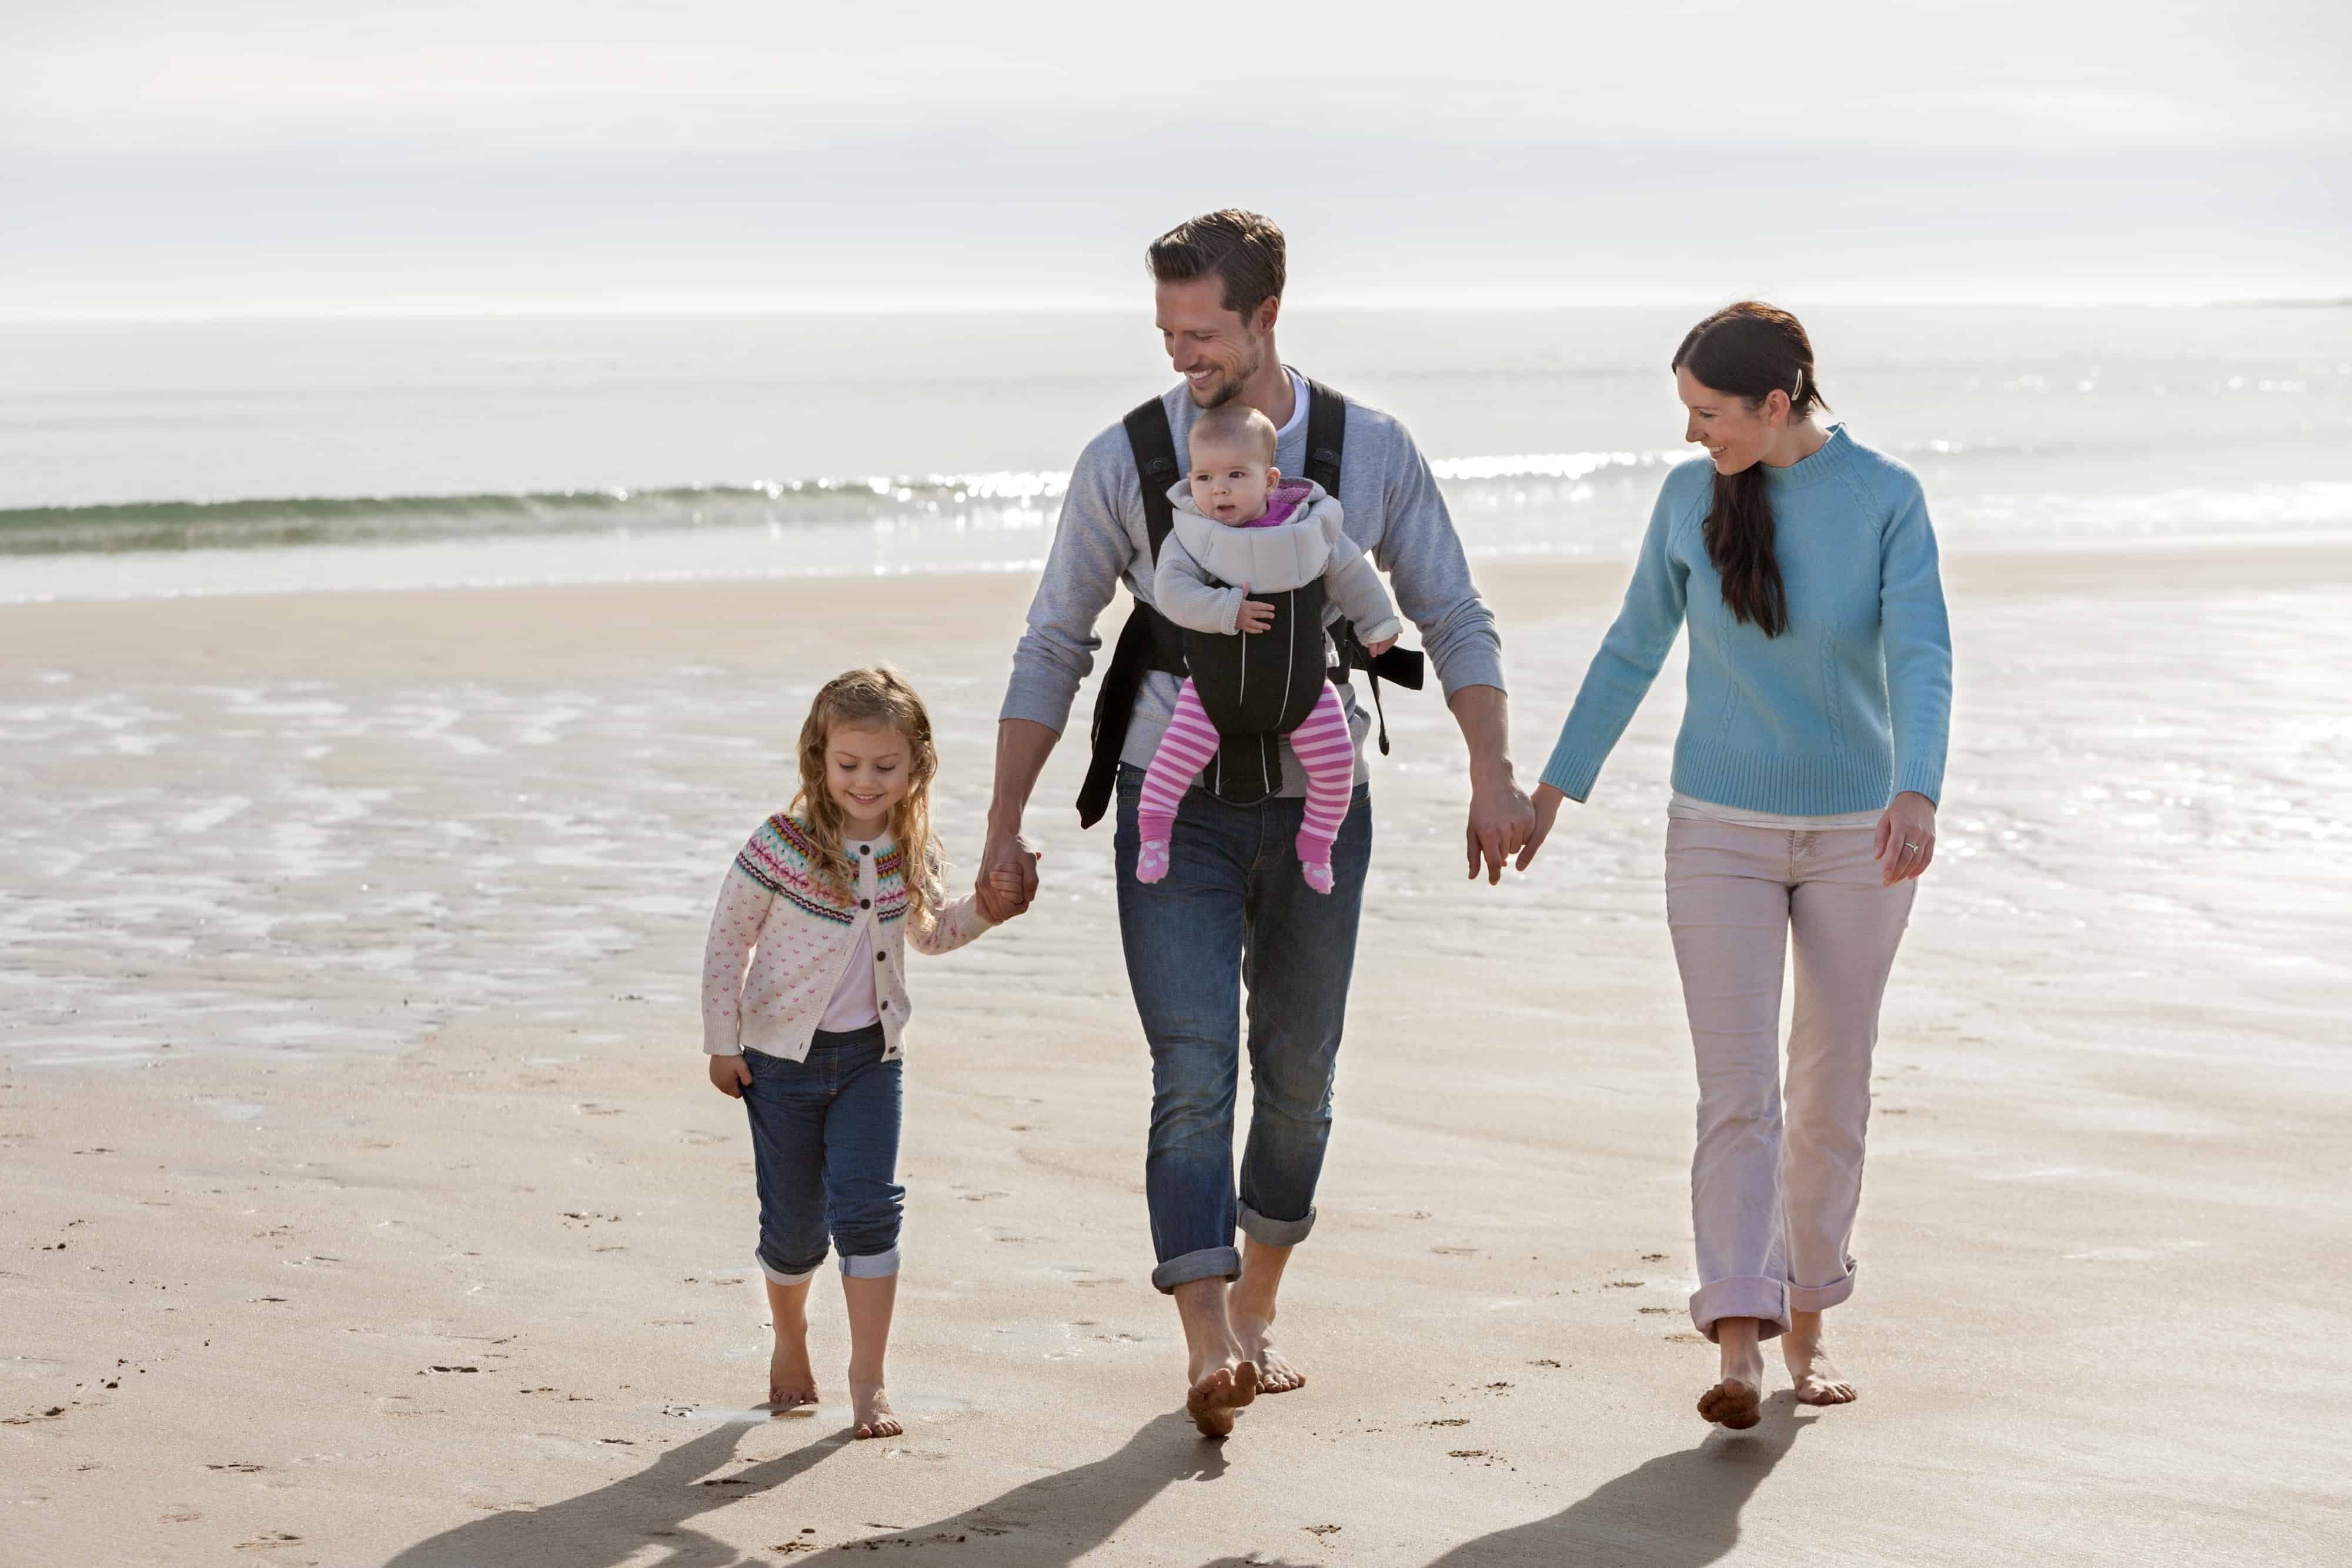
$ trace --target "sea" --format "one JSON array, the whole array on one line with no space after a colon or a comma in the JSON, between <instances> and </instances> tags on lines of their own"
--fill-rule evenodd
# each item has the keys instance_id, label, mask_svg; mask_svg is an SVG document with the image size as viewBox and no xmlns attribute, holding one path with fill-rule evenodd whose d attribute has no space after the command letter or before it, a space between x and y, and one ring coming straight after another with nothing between
<instances>
[{"instance_id":1,"label":"sea","mask_svg":"<svg viewBox=\"0 0 2352 1568\"><path fill-rule=\"evenodd\" d=\"M1118 311L450 318L0 324L0 602L791 576L1035 570L1047 550L1070 465L1086 442L1171 379L1147 308ZM1824 307L1804 311L1835 419L1920 472L1948 551L2300 535L2352 530L2352 308L2319 306L2082 307ZM1429 458L1474 560L1623 555L1637 542L1664 469L1687 453L1666 359L1699 309L1298 309L1279 331L1290 362L1404 421Z\"/></svg>"}]
</instances>

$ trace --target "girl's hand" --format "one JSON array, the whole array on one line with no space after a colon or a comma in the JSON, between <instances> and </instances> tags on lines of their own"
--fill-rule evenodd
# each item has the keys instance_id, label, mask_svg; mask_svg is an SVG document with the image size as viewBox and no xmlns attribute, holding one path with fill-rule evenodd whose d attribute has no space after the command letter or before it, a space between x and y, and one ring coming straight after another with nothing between
<instances>
[{"instance_id":1,"label":"girl's hand","mask_svg":"<svg viewBox=\"0 0 2352 1568\"><path fill-rule=\"evenodd\" d=\"M1562 791L1548 783L1538 784L1529 801L1535 812L1534 829L1525 843L1516 862L1517 869L1526 872L1552 829L1561 804L1568 799Z\"/></svg>"},{"instance_id":2,"label":"girl's hand","mask_svg":"<svg viewBox=\"0 0 2352 1568\"><path fill-rule=\"evenodd\" d=\"M1936 804L1921 793L1908 791L1896 795L1876 825L1873 856L1883 863L1882 886L1920 875L1932 862L1936 840Z\"/></svg>"},{"instance_id":3,"label":"girl's hand","mask_svg":"<svg viewBox=\"0 0 2352 1568\"><path fill-rule=\"evenodd\" d=\"M728 1096L740 1099L751 1081L751 1074L743 1058L739 1055L709 1055L708 1059L709 1079L713 1086Z\"/></svg>"},{"instance_id":4,"label":"girl's hand","mask_svg":"<svg viewBox=\"0 0 2352 1568\"><path fill-rule=\"evenodd\" d=\"M989 889L996 895L1000 907L1004 910L1003 920L1011 920L1026 911L1024 881L1015 868L1000 866L988 873Z\"/></svg>"},{"instance_id":5,"label":"girl's hand","mask_svg":"<svg viewBox=\"0 0 2352 1568\"><path fill-rule=\"evenodd\" d=\"M1245 599L1237 612L1236 628L1238 632L1264 632L1271 627L1275 615L1275 607L1269 602Z\"/></svg>"},{"instance_id":6,"label":"girl's hand","mask_svg":"<svg viewBox=\"0 0 2352 1568\"><path fill-rule=\"evenodd\" d=\"M1367 644L1366 650L1368 653L1374 657L1381 655L1394 647L1398 640L1395 635Z\"/></svg>"}]
</instances>

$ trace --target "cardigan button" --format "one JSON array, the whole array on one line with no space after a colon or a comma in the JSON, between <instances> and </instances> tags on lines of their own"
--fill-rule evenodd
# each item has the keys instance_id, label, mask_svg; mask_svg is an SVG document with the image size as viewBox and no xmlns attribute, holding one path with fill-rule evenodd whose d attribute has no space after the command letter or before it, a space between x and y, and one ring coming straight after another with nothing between
<instances>
[{"instance_id":1,"label":"cardigan button","mask_svg":"<svg viewBox=\"0 0 2352 1568\"><path fill-rule=\"evenodd\" d=\"M859 844L859 852L861 856L871 855L871 846L868 844Z\"/></svg>"},{"instance_id":2,"label":"cardigan button","mask_svg":"<svg viewBox=\"0 0 2352 1568\"><path fill-rule=\"evenodd\" d=\"M876 953L876 960L878 964L887 962L887 955L882 953Z\"/></svg>"},{"instance_id":3,"label":"cardigan button","mask_svg":"<svg viewBox=\"0 0 2352 1568\"><path fill-rule=\"evenodd\" d=\"M860 909L869 908L871 904L871 900L867 898L860 898L859 903Z\"/></svg>"}]
</instances>

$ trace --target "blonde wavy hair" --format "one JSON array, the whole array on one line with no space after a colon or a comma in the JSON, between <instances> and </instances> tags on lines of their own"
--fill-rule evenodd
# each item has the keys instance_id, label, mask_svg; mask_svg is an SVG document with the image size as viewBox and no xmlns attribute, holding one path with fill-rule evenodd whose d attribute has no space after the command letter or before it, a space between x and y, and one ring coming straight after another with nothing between
<instances>
[{"instance_id":1,"label":"blonde wavy hair","mask_svg":"<svg viewBox=\"0 0 2352 1568\"><path fill-rule=\"evenodd\" d=\"M854 886L857 870L844 843L845 815L827 788L829 736L835 727L897 730L907 743L908 790L890 813L889 832L903 858L909 916L918 931L932 929L940 915L938 888L947 873L944 858L930 832L929 789L939 766L930 721L923 703L901 674L888 664L849 670L829 681L816 695L801 732L798 749L800 786L790 809L815 842L822 861L818 868L832 883L835 893L845 895Z\"/></svg>"}]
</instances>

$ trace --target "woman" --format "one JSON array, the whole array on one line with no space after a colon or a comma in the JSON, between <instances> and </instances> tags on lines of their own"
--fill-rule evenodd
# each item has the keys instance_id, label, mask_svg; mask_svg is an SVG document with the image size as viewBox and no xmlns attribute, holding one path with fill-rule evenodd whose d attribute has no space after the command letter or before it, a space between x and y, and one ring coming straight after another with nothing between
<instances>
[{"instance_id":1,"label":"woman","mask_svg":"<svg viewBox=\"0 0 2352 1568\"><path fill-rule=\"evenodd\" d=\"M1529 862L1565 800L1583 800L1687 618L1692 630L1685 713L1675 747L1665 862L1668 915L1696 1055L1699 1098L1692 1199L1700 1287L1689 1303L1696 1328L1720 1348L1720 1379L1698 1401L1704 1417L1738 1429L1758 1422L1765 1339L1780 1337L1799 1400L1826 1406L1856 1396L1827 1358L1821 1315L1853 1293L1852 1228L1858 1203L1879 1003L1921 874L1932 862L1949 713L1951 656L1934 539L1919 483L1906 467L1814 418L1824 410L1807 334L1788 313L1749 301L1716 313L1689 332L1672 361L1691 440L1708 455L1676 466L1664 484L1622 609L1589 670L1536 794L1537 834L1519 862ZM1786 948L1794 930L1796 990L1783 1112L1777 1034Z\"/></svg>"}]
</instances>

